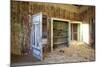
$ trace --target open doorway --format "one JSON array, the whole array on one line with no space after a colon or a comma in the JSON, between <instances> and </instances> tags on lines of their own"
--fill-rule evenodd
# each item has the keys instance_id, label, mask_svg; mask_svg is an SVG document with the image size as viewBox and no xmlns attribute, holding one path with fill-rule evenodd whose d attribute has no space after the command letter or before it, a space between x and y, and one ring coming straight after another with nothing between
<instances>
[{"instance_id":1,"label":"open doorway","mask_svg":"<svg viewBox=\"0 0 100 67\"><path fill-rule=\"evenodd\" d=\"M67 20L60 19L56 18L52 18L51 27L51 48L52 50L58 48L67 47L69 42L69 21Z\"/></svg>"},{"instance_id":2,"label":"open doorway","mask_svg":"<svg viewBox=\"0 0 100 67\"><path fill-rule=\"evenodd\" d=\"M71 23L71 40L80 41L80 23Z\"/></svg>"}]
</instances>

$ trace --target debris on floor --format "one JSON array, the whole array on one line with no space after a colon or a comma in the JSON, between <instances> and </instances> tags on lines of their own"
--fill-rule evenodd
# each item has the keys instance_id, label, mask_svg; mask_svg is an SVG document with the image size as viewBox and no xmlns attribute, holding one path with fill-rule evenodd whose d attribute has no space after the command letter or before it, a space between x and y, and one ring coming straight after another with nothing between
<instances>
[{"instance_id":1,"label":"debris on floor","mask_svg":"<svg viewBox=\"0 0 100 67\"><path fill-rule=\"evenodd\" d=\"M81 62L90 61L94 61L95 59L95 53L94 49L93 49L84 43L80 42L77 43L76 41L74 44L73 42L73 45L68 46L70 47L65 47L61 48L63 47L59 48L61 47L55 49L53 52L49 53L47 57L45 57L45 59L43 61L44 65L46 63L63 63L76 62Z\"/></svg>"}]
</instances>

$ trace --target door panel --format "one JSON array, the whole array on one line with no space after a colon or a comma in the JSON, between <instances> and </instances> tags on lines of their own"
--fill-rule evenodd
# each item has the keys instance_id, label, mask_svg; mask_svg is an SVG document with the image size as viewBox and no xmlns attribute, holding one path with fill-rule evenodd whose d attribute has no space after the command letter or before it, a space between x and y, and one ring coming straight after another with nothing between
<instances>
[{"instance_id":1,"label":"door panel","mask_svg":"<svg viewBox=\"0 0 100 67\"><path fill-rule=\"evenodd\" d=\"M42 60L42 42L41 44L42 40L42 14L40 13L38 14L36 14L32 16L32 33L31 31L32 35L31 33L32 39L32 41L31 42L33 55L34 57L40 60Z\"/></svg>"}]
</instances>

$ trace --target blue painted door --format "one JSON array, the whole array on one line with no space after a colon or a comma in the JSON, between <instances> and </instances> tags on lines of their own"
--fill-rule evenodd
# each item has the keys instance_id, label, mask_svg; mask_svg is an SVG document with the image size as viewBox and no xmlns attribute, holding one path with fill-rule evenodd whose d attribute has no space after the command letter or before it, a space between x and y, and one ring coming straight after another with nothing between
<instances>
[{"instance_id":1,"label":"blue painted door","mask_svg":"<svg viewBox=\"0 0 100 67\"><path fill-rule=\"evenodd\" d=\"M38 13L40 14L36 14L32 16L32 27L31 38L32 36L31 41L32 49L33 55L34 57L40 60L42 60L42 13Z\"/></svg>"}]
</instances>

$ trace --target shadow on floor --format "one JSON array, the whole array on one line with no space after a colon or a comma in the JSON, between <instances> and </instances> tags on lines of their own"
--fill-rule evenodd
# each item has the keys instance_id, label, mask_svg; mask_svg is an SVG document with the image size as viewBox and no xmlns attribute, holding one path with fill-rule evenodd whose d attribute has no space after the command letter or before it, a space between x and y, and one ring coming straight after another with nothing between
<instances>
[{"instance_id":1,"label":"shadow on floor","mask_svg":"<svg viewBox=\"0 0 100 67\"><path fill-rule=\"evenodd\" d=\"M21 65L29 65L26 63L29 63L33 64L40 61L40 60L37 59L31 55L32 54L22 56L18 55L11 54L11 67L15 67L15 66L23 64Z\"/></svg>"}]
</instances>

